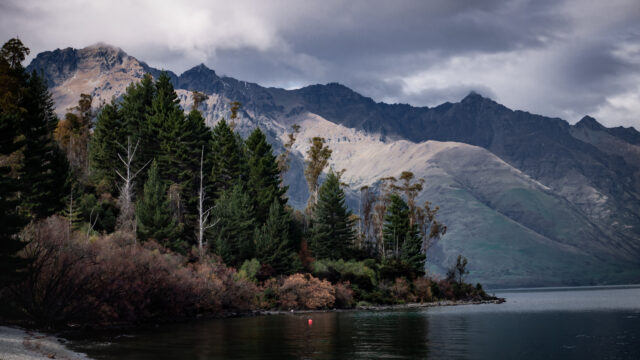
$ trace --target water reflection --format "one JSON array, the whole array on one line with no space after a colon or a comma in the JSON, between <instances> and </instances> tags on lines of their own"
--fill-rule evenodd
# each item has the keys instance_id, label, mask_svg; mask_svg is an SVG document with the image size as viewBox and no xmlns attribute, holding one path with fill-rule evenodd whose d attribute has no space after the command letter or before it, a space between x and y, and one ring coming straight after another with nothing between
<instances>
[{"instance_id":1,"label":"water reflection","mask_svg":"<svg viewBox=\"0 0 640 360\"><path fill-rule=\"evenodd\" d=\"M381 358L406 359L486 359L507 358L530 359L548 358L567 359L599 358L640 359L640 288L620 290L565 291L520 293L507 294L507 304L452 307L407 311L320 313L297 315L283 315L193 322L186 324L170 324L123 334L91 335L89 339L73 341L74 348L98 359L358 359ZM313 318L313 326L308 326L308 318Z\"/></svg>"}]
</instances>

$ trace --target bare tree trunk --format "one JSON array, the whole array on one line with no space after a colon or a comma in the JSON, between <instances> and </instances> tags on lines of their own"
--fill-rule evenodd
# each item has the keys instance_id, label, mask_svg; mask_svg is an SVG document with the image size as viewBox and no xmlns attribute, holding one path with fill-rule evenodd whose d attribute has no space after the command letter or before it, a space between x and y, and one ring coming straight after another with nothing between
<instances>
[{"instance_id":1,"label":"bare tree trunk","mask_svg":"<svg viewBox=\"0 0 640 360\"><path fill-rule=\"evenodd\" d=\"M216 225L217 221L212 224L207 224L212 209L210 208L204 211L204 206L206 199L206 193L204 189L203 162L204 150L204 145L201 151L200 174L199 201L198 199L198 213L199 217L198 226L198 232L197 236L198 240L198 248L200 257L204 256L204 248L206 244L204 237L205 231L210 228Z\"/></svg>"},{"instance_id":2,"label":"bare tree trunk","mask_svg":"<svg viewBox=\"0 0 640 360\"><path fill-rule=\"evenodd\" d=\"M139 145L139 138L132 150L131 140L128 136L127 143L127 147L120 145L126 153L124 159L122 155L118 154L118 157L125 167L124 175L115 169L116 174L122 179L123 183L120 187L119 205L120 209L120 213L117 220L117 226L119 230L134 233L134 245L136 242L135 233L136 229L135 218L135 206L133 202L133 194L134 180L141 171L148 165L150 161L148 162L135 172L132 168L132 164Z\"/></svg>"}]
</instances>

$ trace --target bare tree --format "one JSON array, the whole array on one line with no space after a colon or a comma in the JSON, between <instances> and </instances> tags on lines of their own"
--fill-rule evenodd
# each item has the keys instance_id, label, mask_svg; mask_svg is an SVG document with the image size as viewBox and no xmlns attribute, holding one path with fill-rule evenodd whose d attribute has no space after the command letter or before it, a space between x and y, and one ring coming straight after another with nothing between
<instances>
[{"instance_id":1,"label":"bare tree","mask_svg":"<svg viewBox=\"0 0 640 360\"><path fill-rule=\"evenodd\" d=\"M284 174L288 171L290 167L289 160L289 156L294 145L296 140L297 135L300 131L300 127L298 124L294 124L290 127L292 128L292 132L288 133L288 141L284 145L285 151L278 156L277 161L280 179L280 186L284 188Z\"/></svg>"},{"instance_id":2,"label":"bare tree","mask_svg":"<svg viewBox=\"0 0 640 360\"><path fill-rule=\"evenodd\" d=\"M87 234L86 236L87 242L89 241L92 230L93 231L96 224L99 218L99 214L96 215L95 219L93 219L94 208L92 208L89 217L89 226L87 230Z\"/></svg>"},{"instance_id":3,"label":"bare tree","mask_svg":"<svg viewBox=\"0 0 640 360\"><path fill-rule=\"evenodd\" d=\"M200 174L200 183L199 192L198 211L199 215L198 228L198 232L197 236L198 240L198 248L200 257L202 257L204 253L204 247L206 244L204 238L205 231L210 228L216 225L217 221L213 223L208 224L209 217L211 213L212 208L211 207L204 211L204 206L206 199L206 193L204 189L203 163L204 149L204 145L201 151Z\"/></svg>"},{"instance_id":4,"label":"bare tree","mask_svg":"<svg viewBox=\"0 0 640 360\"><path fill-rule=\"evenodd\" d=\"M134 147L132 148L131 140L128 136L126 149L122 144L119 144L126 153L124 157L118 153L118 157L125 167L124 176L119 170L115 169L116 174L122 179L123 183L119 188L120 192L119 201L120 213L117 220L117 228L123 231L135 233L136 228L135 217L135 206L133 202L133 196L134 180L137 176L151 161L151 159L139 169L137 171L132 169L132 164L139 145L140 140L138 139Z\"/></svg>"},{"instance_id":5,"label":"bare tree","mask_svg":"<svg viewBox=\"0 0 640 360\"><path fill-rule=\"evenodd\" d=\"M324 138L320 137L314 137L310 140L311 146L307 152L306 168L304 172L307 181L309 192L309 197L306 210L306 214L310 214L312 207L317 203L317 194L319 186L318 181L320 175L327 166L329 158L331 157L332 150L325 144L326 142Z\"/></svg>"}]
</instances>

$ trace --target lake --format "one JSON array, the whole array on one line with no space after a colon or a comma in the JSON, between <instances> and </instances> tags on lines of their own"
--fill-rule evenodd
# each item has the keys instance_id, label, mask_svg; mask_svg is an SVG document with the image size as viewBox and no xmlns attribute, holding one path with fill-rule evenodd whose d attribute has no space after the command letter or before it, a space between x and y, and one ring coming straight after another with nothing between
<instances>
[{"instance_id":1,"label":"lake","mask_svg":"<svg viewBox=\"0 0 640 360\"><path fill-rule=\"evenodd\" d=\"M620 286L496 291L496 295L508 299L504 304L469 305L431 308L415 310L368 312L335 312L208 320L127 331L117 336L90 335L90 339L72 341L70 347L97 359L355 359L383 358L394 359L640 359L640 286ZM310 317L313 321L312 325L307 324Z\"/></svg>"}]
</instances>

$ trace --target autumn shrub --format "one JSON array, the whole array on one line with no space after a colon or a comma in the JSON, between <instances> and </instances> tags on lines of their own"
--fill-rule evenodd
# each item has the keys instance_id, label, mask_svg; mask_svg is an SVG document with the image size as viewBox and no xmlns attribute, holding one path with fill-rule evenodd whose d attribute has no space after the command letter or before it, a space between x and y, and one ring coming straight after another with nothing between
<instances>
[{"instance_id":1,"label":"autumn shrub","mask_svg":"<svg viewBox=\"0 0 640 360\"><path fill-rule=\"evenodd\" d=\"M284 279L279 289L279 302L281 307L287 309L314 309L329 308L333 306L335 301L335 290L330 282L316 278L307 274L294 274Z\"/></svg>"},{"instance_id":2,"label":"autumn shrub","mask_svg":"<svg viewBox=\"0 0 640 360\"><path fill-rule=\"evenodd\" d=\"M335 297L335 308L351 308L355 305L354 296L354 292L351 288L349 282L339 282L334 285Z\"/></svg>"},{"instance_id":3,"label":"autumn shrub","mask_svg":"<svg viewBox=\"0 0 640 360\"><path fill-rule=\"evenodd\" d=\"M432 283L430 279L425 277L418 277L413 281L414 291L415 296L417 301L421 302L430 302L433 300L432 287Z\"/></svg>"},{"instance_id":4,"label":"autumn shrub","mask_svg":"<svg viewBox=\"0 0 640 360\"><path fill-rule=\"evenodd\" d=\"M390 291L393 296L396 300L396 301L401 302L414 301L415 297L411 293L410 289L409 284L405 278L396 278L391 286Z\"/></svg>"},{"instance_id":5,"label":"autumn shrub","mask_svg":"<svg viewBox=\"0 0 640 360\"><path fill-rule=\"evenodd\" d=\"M443 299L447 299L451 300L456 298L455 297L454 290L452 286L452 283L446 279L442 280L441 279L438 283L439 296L438 297Z\"/></svg>"},{"instance_id":6,"label":"autumn shrub","mask_svg":"<svg viewBox=\"0 0 640 360\"><path fill-rule=\"evenodd\" d=\"M225 309L253 309L256 304L257 286L251 281L237 275L235 270L227 267L216 257L201 258L197 263L191 263L183 256L174 253L152 241L135 244L135 238L129 234L117 232L109 236L94 236L90 241L82 232L69 237L67 220L59 217L52 217L26 227L22 237L30 242L22 254L31 260L25 281L12 289L12 294L22 311L32 319L44 325L53 325L70 321L85 323L139 322L161 318L189 317L198 313L219 311Z\"/></svg>"}]
</instances>

